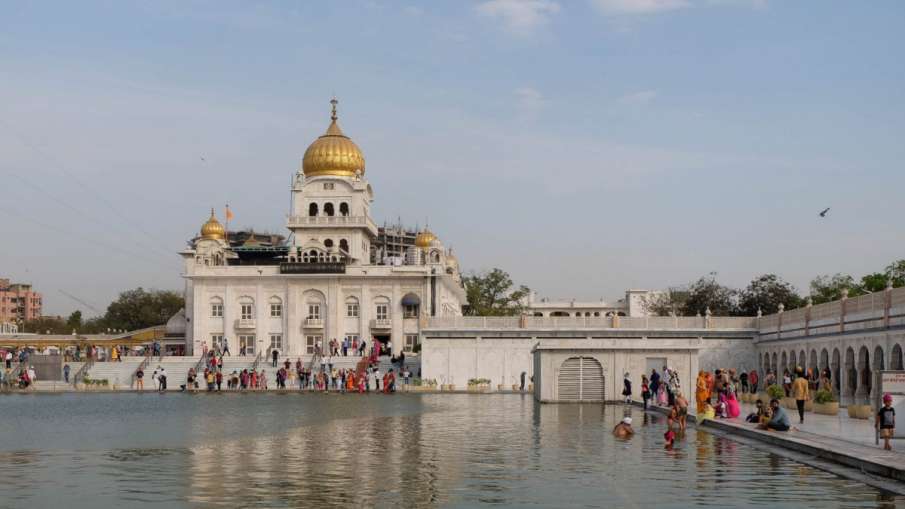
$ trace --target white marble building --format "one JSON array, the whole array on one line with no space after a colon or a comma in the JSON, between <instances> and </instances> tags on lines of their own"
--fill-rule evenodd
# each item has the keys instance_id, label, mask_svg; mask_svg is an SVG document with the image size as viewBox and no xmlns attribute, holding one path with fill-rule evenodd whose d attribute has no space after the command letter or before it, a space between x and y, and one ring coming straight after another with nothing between
<instances>
[{"instance_id":1,"label":"white marble building","mask_svg":"<svg viewBox=\"0 0 905 509\"><path fill-rule=\"evenodd\" d=\"M339 129L334 99L331 122L325 134L309 145L291 188L291 205L287 226L290 234L285 245L265 246L252 242L232 246L225 229L213 212L190 247L183 252L186 287L186 355L197 355L205 344L210 347L227 339L233 356L244 350L247 355L268 354L273 348L291 357L313 352L315 342L353 338L380 341L395 354L414 347L418 340L421 324L427 317L460 316L465 297L457 260L429 230L421 231L404 260L394 260L394 265L372 262L371 246L379 232L370 212L375 193L365 177L364 157L358 147Z\"/></svg>"},{"instance_id":2,"label":"white marble building","mask_svg":"<svg viewBox=\"0 0 905 509\"><path fill-rule=\"evenodd\" d=\"M625 292L625 297L614 301L607 301L602 298L598 301L582 301L575 299L561 299L539 298L535 292L530 292L528 296L523 303L527 314L537 317L603 317L616 315L620 316L637 317L649 316L645 304L645 299L662 291L630 289Z\"/></svg>"}]
</instances>

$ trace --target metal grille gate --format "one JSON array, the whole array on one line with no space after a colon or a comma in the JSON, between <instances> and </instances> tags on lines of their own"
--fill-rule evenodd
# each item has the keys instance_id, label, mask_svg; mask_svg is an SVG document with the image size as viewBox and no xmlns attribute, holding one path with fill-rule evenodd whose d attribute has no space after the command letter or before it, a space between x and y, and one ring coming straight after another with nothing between
<instances>
[{"instance_id":1,"label":"metal grille gate","mask_svg":"<svg viewBox=\"0 0 905 509\"><path fill-rule=\"evenodd\" d=\"M566 360L560 367L558 378L558 387L559 391L558 400L563 401L604 401L604 382L601 365L596 359L585 357L574 357Z\"/></svg>"}]
</instances>

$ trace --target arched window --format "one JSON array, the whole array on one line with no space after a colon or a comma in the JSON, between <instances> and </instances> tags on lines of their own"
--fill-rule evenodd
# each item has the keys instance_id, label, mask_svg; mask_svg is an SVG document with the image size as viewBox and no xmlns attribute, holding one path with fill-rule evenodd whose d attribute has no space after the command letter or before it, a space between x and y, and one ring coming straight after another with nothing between
<instances>
[{"instance_id":1,"label":"arched window","mask_svg":"<svg viewBox=\"0 0 905 509\"><path fill-rule=\"evenodd\" d=\"M308 213L309 217L314 217L318 215L318 205L315 203L310 203L309 206Z\"/></svg>"},{"instance_id":2,"label":"arched window","mask_svg":"<svg viewBox=\"0 0 905 509\"><path fill-rule=\"evenodd\" d=\"M600 316L600 312L594 312L593 315L594 317L598 317Z\"/></svg>"},{"instance_id":3,"label":"arched window","mask_svg":"<svg viewBox=\"0 0 905 509\"><path fill-rule=\"evenodd\" d=\"M324 206L324 214L331 217L334 216L334 207L332 203L325 203Z\"/></svg>"},{"instance_id":4,"label":"arched window","mask_svg":"<svg viewBox=\"0 0 905 509\"><path fill-rule=\"evenodd\" d=\"M341 216L348 216L349 214L349 207L348 203L344 202L342 202L339 207L339 211Z\"/></svg>"},{"instance_id":5,"label":"arched window","mask_svg":"<svg viewBox=\"0 0 905 509\"><path fill-rule=\"evenodd\" d=\"M330 248L332 248L334 244L332 239L325 239L323 242L324 246L329 249Z\"/></svg>"},{"instance_id":6,"label":"arched window","mask_svg":"<svg viewBox=\"0 0 905 509\"><path fill-rule=\"evenodd\" d=\"M255 314L254 307L254 299L248 296L244 296L239 299L240 313L240 319L245 320L249 320L253 319Z\"/></svg>"},{"instance_id":7,"label":"arched window","mask_svg":"<svg viewBox=\"0 0 905 509\"><path fill-rule=\"evenodd\" d=\"M568 312L559 311L555 311L551 313L550 314L551 317L566 317L570 316Z\"/></svg>"},{"instance_id":8,"label":"arched window","mask_svg":"<svg viewBox=\"0 0 905 509\"><path fill-rule=\"evenodd\" d=\"M537 317L543 317L543 313L541 312L534 312L534 316Z\"/></svg>"},{"instance_id":9,"label":"arched window","mask_svg":"<svg viewBox=\"0 0 905 509\"><path fill-rule=\"evenodd\" d=\"M347 240L342 238L339 242L339 246L340 250L346 253L350 252L349 251L349 245Z\"/></svg>"},{"instance_id":10,"label":"arched window","mask_svg":"<svg viewBox=\"0 0 905 509\"><path fill-rule=\"evenodd\" d=\"M346 306L346 318L358 318L360 313L359 302L357 298L352 296L346 298L345 302Z\"/></svg>"}]
</instances>

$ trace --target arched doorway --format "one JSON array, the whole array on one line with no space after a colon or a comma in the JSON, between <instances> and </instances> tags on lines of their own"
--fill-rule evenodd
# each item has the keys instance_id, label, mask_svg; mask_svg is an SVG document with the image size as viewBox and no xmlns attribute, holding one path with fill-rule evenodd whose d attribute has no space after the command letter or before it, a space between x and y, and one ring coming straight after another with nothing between
<instances>
[{"instance_id":1,"label":"arched doorway","mask_svg":"<svg viewBox=\"0 0 905 509\"><path fill-rule=\"evenodd\" d=\"M900 345L896 344L893 347L890 360L890 369L895 370L903 370L903 356L902 349Z\"/></svg>"},{"instance_id":2,"label":"arched doorway","mask_svg":"<svg viewBox=\"0 0 905 509\"><path fill-rule=\"evenodd\" d=\"M867 347L863 346L859 349L858 360L858 371L860 375L858 382L858 387L856 393L862 400L869 401L872 379L871 372L870 355Z\"/></svg>"},{"instance_id":3,"label":"arched doorway","mask_svg":"<svg viewBox=\"0 0 905 509\"><path fill-rule=\"evenodd\" d=\"M846 351L845 364L845 370L847 375L846 394L851 397L854 397L857 389L857 370L855 366L855 356L853 348L849 347Z\"/></svg>"},{"instance_id":4,"label":"arched doorway","mask_svg":"<svg viewBox=\"0 0 905 509\"><path fill-rule=\"evenodd\" d=\"M777 374L778 367L777 360L777 354L774 352L772 355L772 359L770 364L772 373Z\"/></svg>"},{"instance_id":5,"label":"arched doorway","mask_svg":"<svg viewBox=\"0 0 905 509\"><path fill-rule=\"evenodd\" d=\"M875 349L873 363L874 370L881 371L885 370L885 361L884 354L883 350L881 346L877 346Z\"/></svg>"},{"instance_id":6,"label":"arched doorway","mask_svg":"<svg viewBox=\"0 0 905 509\"><path fill-rule=\"evenodd\" d=\"M572 357L562 363L558 377L558 401L604 401L604 379L601 364L596 359L588 357Z\"/></svg>"},{"instance_id":7,"label":"arched doorway","mask_svg":"<svg viewBox=\"0 0 905 509\"><path fill-rule=\"evenodd\" d=\"M783 373L785 373L788 369L788 357L786 352L782 352L781 361L781 366L780 366Z\"/></svg>"},{"instance_id":8,"label":"arched doorway","mask_svg":"<svg viewBox=\"0 0 905 509\"><path fill-rule=\"evenodd\" d=\"M787 367L787 368L791 373L795 373L795 369L798 364L798 359L795 351L794 350L790 352L789 357L789 363Z\"/></svg>"},{"instance_id":9,"label":"arched doorway","mask_svg":"<svg viewBox=\"0 0 905 509\"><path fill-rule=\"evenodd\" d=\"M838 348L834 348L832 356L831 370L832 378L832 385L835 389L835 393L840 396L841 384L841 356L840 352Z\"/></svg>"}]
</instances>

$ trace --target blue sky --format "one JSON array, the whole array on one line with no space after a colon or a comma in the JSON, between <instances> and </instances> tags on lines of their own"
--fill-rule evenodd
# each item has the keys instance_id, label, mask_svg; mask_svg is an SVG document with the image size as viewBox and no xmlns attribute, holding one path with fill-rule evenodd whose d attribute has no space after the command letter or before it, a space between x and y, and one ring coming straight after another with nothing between
<instances>
[{"instance_id":1,"label":"blue sky","mask_svg":"<svg viewBox=\"0 0 905 509\"><path fill-rule=\"evenodd\" d=\"M338 96L341 126L364 150L378 219L430 224L447 245L453 245L466 271L500 267L544 296L597 299L619 297L626 288L658 288L685 283L713 270L724 283L741 287L761 272L776 272L804 290L812 276L840 271L861 275L903 257L905 90L905 4L894 1L865 2L738 0L495 0L467 2L6 2L0 8L0 172L5 191L0 206L0 274L33 283L44 293L47 313L92 312L59 293L66 291L101 309L122 289L138 286L181 289L179 251L206 218L209 208L231 203L238 225L280 232L288 210L289 183L307 145L327 127L330 96ZM833 207L826 220L816 216L824 207Z\"/></svg>"}]
</instances>

